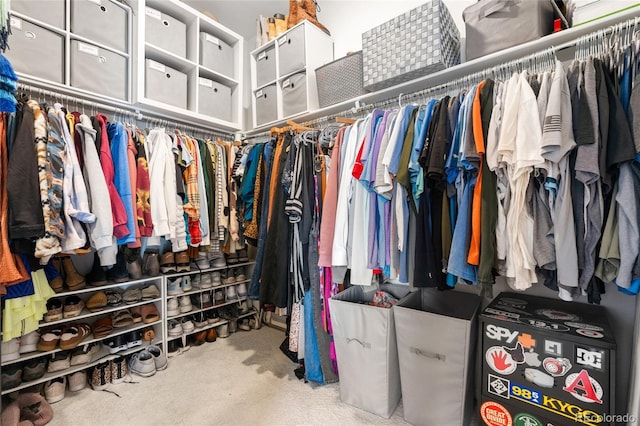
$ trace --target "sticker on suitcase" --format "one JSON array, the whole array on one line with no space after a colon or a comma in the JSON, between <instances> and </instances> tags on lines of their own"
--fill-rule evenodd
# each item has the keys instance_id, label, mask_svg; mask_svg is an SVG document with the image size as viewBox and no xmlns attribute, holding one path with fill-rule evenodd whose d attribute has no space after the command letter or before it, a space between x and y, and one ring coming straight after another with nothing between
<instances>
[{"instance_id":1,"label":"sticker on suitcase","mask_svg":"<svg viewBox=\"0 0 640 426\"><path fill-rule=\"evenodd\" d=\"M575 346L575 362L580 365L594 370L603 371L603 367L604 359L605 355L603 350L590 349L578 346Z\"/></svg>"},{"instance_id":2,"label":"sticker on suitcase","mask_svg":"<svg viewBox=\"0 0 640 426\"><path fill-rule=\"evenodd\" d=\"M510 348L499 346L494 346L489 348L486 353L485 356L486 361L490 368L497 373L503 375L510 375L517 369L517 365L525 362L523 347L518 343L515 348Z\"/></svg>"},{"instance_id":3,"label":"sticker on suitcase","mask_svg":"<svg viewBox=\"0 0 640 426\"><path fill-rule=\"evenodd\" d=\"M505 407L498 403L491 401L489 401L482 404L480 410L481 416L483 420L487 426L513 426L513 420L511 415Z\"/></svg>"},{"instance_id":4,"label":"sticker on suitcase","mask_svg":"<svg viewBox=\"0 0 640 426\"><path fill-rule=\"evenodd\" d=\"M568 375L565 380L565 385L562 389L569 393L577 399L583 402L602 404L603 389L599 382L588 374L587 370L583 369L578 373L573 373Z\"/></svg>"},{"instance_id":5,"label":"sticker on suitcase","mask_svg":"<svg viewBox=\"0 0 640 426\"><path fill-rule=\"evenodd\" d=\"M510 384L509 380L490 374L488 376L488 392L497 396L507 399L509 399Z\"/></svg>"},{"instance_id":6,"label":"sticker on suitcase","mask_svg":"<svg viewBox=\"0 0 640 426\"><path fill-rule=\"evenodd\" d=\"M554 320L573 321L582 319L577 315L551 309L540 309L535 311L536 313L550 319Z\"/></svg>"},{"instance_id":7,"label":"sticker on suitcase","mask_svg":"<svg viewBox=\"0 0 640 426\"><path fill-rule=\"evenodd\" d=\"M544 321L543 320L528 318L530 319L520 319L519 321L524 324L541 329L559 332L565 332L570 330L570 328L562 324Z\"/></svg>"},{"instance_id":8,"label":"sticker on suitcase","mask_svg":"<svg viewBox=\"0 0 640 426\"><path fill-rule=\"evenodd\" d=\"M546 372L550 374L551 376L556 377L564 376L572 367L571 362L566 358L556 358L548 357L543 360L543 366Z\"/></svg>"},{"instance_id":9,"label":"sticker on suitcase","mask_svg":"<svg viewBox=\"0 0 640 426\"><path fill-rule=\"evenodd\" d=\"M576 329L576 333L577 333L583 336L591 338L595 338L599 339L604 338L604 334L598 331L591 330L585 329Z\"/></svg>"},{"instance_id":10,"label":"sticker on suitcase","mask_svg":"<svg viewBox=\"0 0 640 426\"><path fill-rule=\"evenodd\" d=\"M487 324L486 329L486 336L490 339L502 342L503 341L509 344L513 343L519 335L519 331L511 331L510 329L492 324Z\"/></svg>"},{"instance_id":11,"label":"sticker on suitcase","mask_svg":"<svg viewBox=\"0 0 640 426\"><path fill-rule=\"evenodd\" d=\"M513 423L514 423L514 426L545 426L541 421L534 416L530 414L526 413L519 413L515 415Z\"/></svg>"},{"instance_id":12,"label":"sticker on suitcase","mask_svg":"<svg viewBox=\"0 0 640 426\"><path fill-rule=\"evenodd\" d=\"M564 324L570 327L595 331L605 331L602 327L585 323L579 322L574 322L568 321L564 323Z\"/></svg>"}]
</instances>

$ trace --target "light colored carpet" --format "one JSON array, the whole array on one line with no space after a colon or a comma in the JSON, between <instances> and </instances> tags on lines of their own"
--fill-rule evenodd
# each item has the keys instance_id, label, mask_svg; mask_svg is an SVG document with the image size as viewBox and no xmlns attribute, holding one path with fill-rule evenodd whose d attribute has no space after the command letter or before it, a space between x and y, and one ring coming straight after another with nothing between
<instances>
[{"instance_id":1,"label":"light colored carpet","mask_svg":"<svg viewBox=\"0 0 640 426\"><path fill-rule=\"evenodd\" d=\"M50 424L55 426L92 425L253 425L359 425L364 424L387 425L404 425L401 404L389 420L340 402L339 384L319 386L297 380L293 372L295 366L278 348L284 337L282 332L264 326L259 330L232 334L229 338L195 347L181 355L170 359L168 368L149 378L134 376L135 384L111 385L109 389L119 394L120 398L108 392L94 391L89 388L75 394L67 392L65 399L53 405L55 417Z\"/></svg>"}]
</instances>

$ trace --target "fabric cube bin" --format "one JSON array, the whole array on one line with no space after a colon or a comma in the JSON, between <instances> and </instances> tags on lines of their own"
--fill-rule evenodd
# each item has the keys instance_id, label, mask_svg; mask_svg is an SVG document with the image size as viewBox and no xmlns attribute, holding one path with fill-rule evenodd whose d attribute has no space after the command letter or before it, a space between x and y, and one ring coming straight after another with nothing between
<instances>
[{"instance_id":1,"label":"fabric cube bin","mask_svg":"<svg viewBox=\"0 0 640 426\"><path fill-rule=\"evenodd\" d=\"M324 65L316 69L316 78L319 102L320 109L321 108L360 96L364 94L363 81L362 52L359 51Z\"/></svg>"},{"instance_id":2,"label":"fabric cube bin","mask_svg":"<svg viewBox=\"0 0 640 426\"><path fill-rule=\"evenodd\" d=\"M281 82L283 109L283 115L286 117L300 113L307 110L307 82L306 73L303 72L289 76Z\"/></svg>"},{"instance_id":3,"label":"fabric cube bin","mask_svg":"<svg viewBox=\"0 0 640 426\"><path fill-rule=\"evenodd\" d=\"M186 58L186 24L169 15L150 7L146 7L145 28L145 40L149 43L157 47L165 50L182 58Z\"/></svg>"},{"instance_id":4,"label":"fabric cube bin","mask_svg":"<svg viewBox=\"0 0 640 426\"><path fill-rule=\"evenodd\" d=\"M383 284L380 288L353 286L329 299L333 332L340 382L340 397L343 402L383 417L388 418L392 415L401 398L401 388L393 309L376 307L367 304L372 301L376 291L384 290L400 300L409 293L409 286Z\"/></svg>"},{"instance_id":5,"label":"fabric cube bin","mask_svg":"<svg viewBox=\"0 0 640 426\"><path fill-rule=\"evenodd\" d=\"M475 295L456 291L442 292L432 288L426 288L412 293L393 308L402 388L404 419L413 425L469 425L473 414L473 390L476 320L482 298Z\"/></svg>"},{"instance_id":6,"label":"fabric cube bin","mask_svg":"<svg viewBox=\"0 0 640 426\"><path fill-rule=\"evenodd\" d=\"M375 91L436 72L460 63L460 35L455 23L442 0L432 0L362 34L364 89L370 91Z\"/></svg>"},{"instance_id":7,"label":"fabric cube bin","mask_svg":"<svg viewBox=\"0 0 640 426\"><path fill-rule=\"evenodd\" d=\"M463 15L466 31L465 59L468 61L494 52L530 41L552 33L554 17L554 8L550 1L495 0L494 0L482 0L463 10Z\"/></svg>"},{"instance_id":8,"label":"fabric cube bin","mask_svg":"<svg viewBox=\"0 0 640 426\"><path fill-rule=\"evenodd\" d=\"M50 81L58 83L64 83L64 51L65 39L64 35L59 34L22 19L11 17L11 24L12 34L9 39L10 48L5 53L15 71L27 74ZM33 66L37 63L46 64L46 66Z\"/></svg>"},{"instance_id":9,"label":"fabric cube bin","mask_svg":"<svg viewBox=\"0 0 640 426\"><path fill-rule=\"evenodd\" d=\"M165 65L149 59L146 60L145 96L156 101L183 109L187 109L187 101L188 79L186 74Z\"/></svg>"},{"instance_id":10,"label":"fabric cube bin","mask_svg":"<svg viewBox=\"0 0 640 426\"><path fill-rule=\"evenodd\" d=\"M106 96L123 100L128 100L128 75L127 58L109 50L76 40L71 40L71 63L70 68L71 86L79 88Z\"/></svg>"},{"instance_id":11,"label":"fabric cube bin","mask_svg":"<svg viewBox=\"0 0 640 426\"><path fill-rule=\"evenodd\" d=\"M26 16L61 29L65 29L65 0L11 0L11 10L17 12Z\"/></svg>"},{"instance_id":12,"label":"fabric cube bin","mask_svg":"<svg viewBox=\"0 0 640 426\"><path fill-rule=\"evenodd\" d=\"M304 25L301 25L296 28L289 31L285 34L276 39L278 46L278 55L279 75L284 76L299 70L304 69L306 64L305 55L305 29Z\"/></svg>"},{"instance_id":13,"label":"fabric cube bin","mask_svg":"<svg viewBox=\"0 0 640 426\"><path fill-rule=\"evenodd\" d=\"M256 115L256 126L274 121L278 118L277 99L277 93L276 84L272 84L264 87L261 89L255 92L254 96Z\"/></svg>"},{"instance_id":14,"label":"fabric cube bin","mask_svg":"<svg viewBox=\"0 0 640 426\"><path fill-rule=\"evenodd\" d=\"M275 45L272 45L256 55L256 80L257 87L261 87L276 80L276 68Z\"/></svg>"},{"instance_id":15,"label":"fabric cube bin","mask_svg":"<svg viewBox=\"0 0 640 426\"><path fill-rule=\"evenodd\" d=\"M97 43L107 46L122 52L127 52L128 32L128 12L126 9L112 1L106 0L86 1L88 0L71 0L71 31L75 34L86 38Z\"/></svg>"},{"instance_id":16,"label":"fabric cube bin","mask_svg":"<svg viewBox=\"0 0 640 426\"><path fill-rule=\"evenodd\" d=\"M210 34L200 32L200 64L205 67L221 74L233 78L235 69L234 62L234 51L233 47L229 45L222 40Z\"/></svg>"},{"instance_id":17,"label":"fabric cube bin","mask_svg":"<svg viewBox=\"0 0 640 426\"><path fill-rule=\"evenodd\" d=\"M228 121L231 121L231 89L228 87L222 84L212 80L204 78L199 78L199 89L198 112L205 115L216 118Z\"/></svg>"}]
</instances>

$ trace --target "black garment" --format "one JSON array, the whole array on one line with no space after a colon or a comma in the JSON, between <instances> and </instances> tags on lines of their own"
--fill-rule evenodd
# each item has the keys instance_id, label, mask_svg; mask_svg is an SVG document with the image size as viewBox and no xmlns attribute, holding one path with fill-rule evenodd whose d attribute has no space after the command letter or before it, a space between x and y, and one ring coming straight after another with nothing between
<instances>
[{"instance_id":1,"label":"black garment","mask_svg":"<svg viewBox=\"0 0 640 426\"><path fill-rule=\"evenodd\" d=\"M100 154L101 150L100 150L102 142L101 138L102 136L102 132L99 120L96 116L92 116L94 117L91 117L91 122L93 127L96 132L95 140L96 150L98 154L100 158Z\"/></svg>"},{"instance_id":2,"label":"black garment","mask_svg":"<svg viewBox=\"0 0 640 426\"><path fill-rule=\"evenodd\" d=\"M7 186L9 213L9 237L13 242L13 248L18 252L33 253L33 245L32 241L44 235L45 228L40 191L37 152L34 133L34 115L32 110L26 103L18 103L17 108L17 114L21 115L15 139L9 157L7 175Z\"/></svg>"}]
</instances>

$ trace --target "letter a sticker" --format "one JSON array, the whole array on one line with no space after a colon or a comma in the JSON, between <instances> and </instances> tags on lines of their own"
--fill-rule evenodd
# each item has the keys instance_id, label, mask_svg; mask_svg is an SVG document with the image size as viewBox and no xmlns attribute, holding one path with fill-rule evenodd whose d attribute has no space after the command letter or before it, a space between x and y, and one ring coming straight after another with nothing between
<instances>
[{"instance_id":1,"label":"letter a sticker","mask_svg":"<svg viewBox=\"0 0 640 426\"><path fill-rule=\"evenodd\" d=\"M589 376L587 370L583 369L578 373L573 373L568 375L565 380L565 386L563 390L568 392L581 401L589 403L595 403L602 404L603 389L599 383L593 378Z\"/></svg>"}]
</instances>

